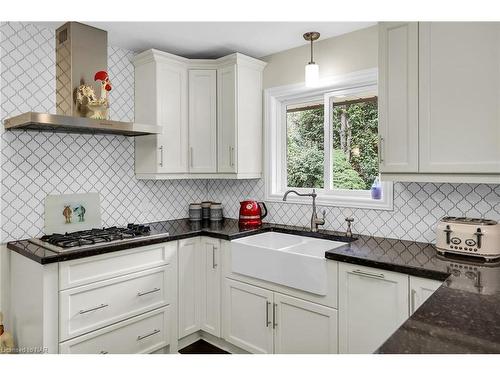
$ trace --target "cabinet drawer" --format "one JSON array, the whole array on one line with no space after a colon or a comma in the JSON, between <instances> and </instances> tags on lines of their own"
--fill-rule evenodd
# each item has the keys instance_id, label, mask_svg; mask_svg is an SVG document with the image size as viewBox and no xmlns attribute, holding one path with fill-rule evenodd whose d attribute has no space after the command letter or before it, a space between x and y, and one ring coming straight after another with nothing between
<instances>
[{"instance_id":1,"label":"cabinet drawer","mask_svg":"<svg viewBox=\"0 0 500 375\"><path fill-rule=\"evenodd\" d=\"M131 250L115 252L61 263L59 270L60 290L66 289L99 281L126 274L160 266L172 263L175 256L177 241L173 242L158 244L136 248Z\"/></svg>"},{"instance_id":2,"label":"cabinet drawer","mask_svg":"<svg viewBox=\"0 0 500 375\"><path fill-rule=\"evenodd\" d=\"M144 314L79 337L65 342L59 345L60 353L71 354L129 354L150 353L168 345L170 333L168 329L168 324L170 316L170 306Z\"/></svg>"},{"instance_id":3,"label":"cabinet drawer","mask_svg":"<svg viewBox=\"0 0 500 375\"><path fill-rule=\"evenodd\" d=\"M172 298L167 280L168 275L171 271L171 266L164 266L88 285L67 290L60 292L60 329L60 342L68 339L145 312L171 303Z\"/></svg>"}]
</instances>

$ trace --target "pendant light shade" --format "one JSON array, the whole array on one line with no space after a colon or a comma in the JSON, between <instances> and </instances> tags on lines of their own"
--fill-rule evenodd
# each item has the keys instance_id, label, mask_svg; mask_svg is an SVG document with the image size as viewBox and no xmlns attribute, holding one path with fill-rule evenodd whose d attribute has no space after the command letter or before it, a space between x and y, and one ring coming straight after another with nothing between
<instances>
[{"instance_id":1,"label":"pendant light shade","mask_svg":"<svg viewBox=\"0 0 500 375\"><path fill-rule=\"evenodd\" d=\"M315 87L318 85L319 79L319 65L314 63L308 63L305 67L305 83L306 87Z\"/></svg>"},{"instance_id":2,"label":"pendant light shade","mask_svg":"<svg viewBox=\"0 0 500 375\"><path fill-rule=\"evenodd\" d=\"M310 41L311 53L311 58L309 63L305 67L305 83L306 87L316 87L319 83L319 65L314 62L313 55L313 41L318 40L321 34L317 32L308 32L303 35L305 40Z\"/></svg>"}]
</instances>

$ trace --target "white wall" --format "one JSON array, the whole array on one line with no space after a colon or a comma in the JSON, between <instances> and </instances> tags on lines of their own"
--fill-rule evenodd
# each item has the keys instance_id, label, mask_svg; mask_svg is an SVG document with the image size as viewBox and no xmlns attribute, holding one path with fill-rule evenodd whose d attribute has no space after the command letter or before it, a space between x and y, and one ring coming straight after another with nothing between
<instances>
[{"instance_id":1,"label":"white wall","mask_svg":"<svg viewBox=\"0 0 500 375\"><path fill-rule=\"evenodd\" d=\"M326 209L326 218L325 229L344 231L346 227L344 218L348 216L354 217L353 232L362 234L427 242L435 242L435 223L443 216L459 216L484 217L500 220L500 185L474 184L453 184L405 183L395 182L394 187L394 211L386 211L337 207L319 207L321 211ZM378 67L378 26L368 28L317 42L314 47L314 59L319 65L321 78L343 74ZM280 86L304 82L304 68L310 57L310 45L299 47L268 56L264 58L268 63L264 71L264 88ZM264 180L235 181L226 180L209 180L208 185L209 198L224 203L224 216L238 218L239 202L248 199L264 200ZM271 222L302 226L309 226L311 206L277 202L267 203L269 214L265 220Z\"/></svg>"},{"instance_id":2,"label":"white wall","mask_svg":"<svg viewBox=\"0 0 500 375\"><path fill-rule=\"evenodd\" d=\"M376 68L378 64L378 26L373 26L336 37L320 40L314 43L314 60L319 65L321 78L348 73L371 68ZM268 64L265 69L263 87L267 88L297 83L304 82L304 72L305 66L310 59L310 44L271 55L263 58Z\"/></svg>"}]
</instances>

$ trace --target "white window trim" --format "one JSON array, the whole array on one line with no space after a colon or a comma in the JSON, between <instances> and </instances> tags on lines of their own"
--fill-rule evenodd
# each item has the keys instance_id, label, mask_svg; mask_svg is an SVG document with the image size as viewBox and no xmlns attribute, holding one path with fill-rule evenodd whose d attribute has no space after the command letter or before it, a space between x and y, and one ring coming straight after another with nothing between
<instances>
[{"instance_id":1,"label":"white window trim","mask_svg":"<svg viewBox=\"0 0 500 375\"><path fill-rule=\"evenodd\" d=\"M325 98L325 104L329 104L331 95L324 96L325 91L333 92L337 95L365 89L373 89L377 84L377 69L370 69L334 77L321 80L319 86L315 88L308 88L302 83L271 88L264 90L264 128L265 146L264 151L265 191L265 200L272 202L282 202L283 195L287 189L286 184L286 169L285 165L286 155L286 142L282 142L286 134L286 121L286 103L299 99L305 102L320 98ZM317 203L321 205L384 210L393 210L393 182L382 182L383 194L382 199L378 200L372 199L368 191L334 190L316 189L318 194ZM310 197L299 197L295 195L289 195L286 203L312 204ZM329 153L329 136L325 141L325 157L332 157ZM329 105L325 105L325 122L329 120ZM293 189L299 191L311 191L311 189ZM325 176L329 179L329 172Z\"/></svg>"}]
</instances>

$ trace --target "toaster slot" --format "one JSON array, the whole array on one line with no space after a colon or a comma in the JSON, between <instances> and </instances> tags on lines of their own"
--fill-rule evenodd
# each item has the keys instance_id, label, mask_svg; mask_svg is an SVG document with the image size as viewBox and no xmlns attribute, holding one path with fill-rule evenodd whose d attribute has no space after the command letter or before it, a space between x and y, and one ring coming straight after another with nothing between
<instances>
[{"instance_id":1,"label":"toaster slot","mask_svg":"<svg viewBox=\"0 0 500 375\"><path fill-rule=\"evenodd\" d=\"M481 232L481 228L477 228L476 232L475 233L477 239L476 243L477 241L477 248L480 249L481 247L481 238L483 235L482 230Z\"/></svg>"},{"instance_id":2,"label":"toaster slot","mask_svg":"<svg viewBox=\"0 0 500 375\"><path fill-rule=\"evenodd\" d=\"M450 239L452 231L450 228L450 225L446 225L446 229L444 229L444 231L446 234L446 244L449 245L450 243Z\"/></svg>"}]
</instances>

